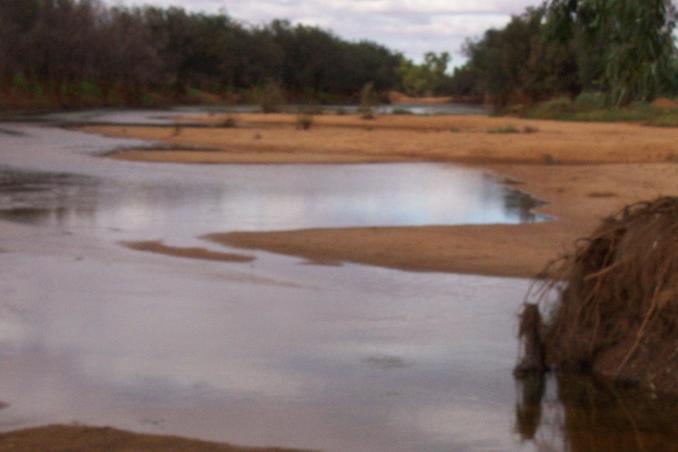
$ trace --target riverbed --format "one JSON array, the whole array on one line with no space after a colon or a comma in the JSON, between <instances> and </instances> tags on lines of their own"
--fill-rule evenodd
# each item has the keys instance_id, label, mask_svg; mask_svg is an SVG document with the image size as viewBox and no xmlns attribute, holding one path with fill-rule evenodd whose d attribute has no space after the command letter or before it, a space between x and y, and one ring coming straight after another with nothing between
<instances>
[{"instance_id":1,"label":"riverbed","mask_svg":"<svg viewBox=\"0 0 678 452\"><path fill-rule=\"evenodd\" d=\"M573 413L585 413L575 433L599 444L626 446L669 444L674 433L662 422L638 432L625 427L646 420L646 412L621 416L605 385L553 378L527 387L515 381L510 373L517 357L516 316L531 281L521 279L404 271L360 265L310 261L263 252L226 248L200 238L211 232L280 230L310 228L476 224L518 224L550 221L533 210L540 202L479 171L443 164L305 165L190 165L123 162L102 157L115 148L149 145L138 141L108 138L44 124L3 124L0 136L0 314L0 400L9 405L0 411L0 430L71 422L258 446L268 445L334 450L543 450L584 450L572 432ZM122 243L151 240L177 247L190 246L251 256L247 263L195 260L130 250ZM594 394L590 406L574 403L571 387ZM619 421L611 427L590 414L598 410ZM633 400L640 395L627 393L620 400ZM166 117L156 111L143 117Z\"/></svg>"}]
</instances>

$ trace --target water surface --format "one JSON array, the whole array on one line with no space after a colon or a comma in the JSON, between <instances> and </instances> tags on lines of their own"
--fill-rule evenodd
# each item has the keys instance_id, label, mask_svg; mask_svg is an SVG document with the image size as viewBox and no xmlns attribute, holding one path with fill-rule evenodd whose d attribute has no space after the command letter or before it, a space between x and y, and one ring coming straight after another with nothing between
<instances>
[{"instance_id":1,"label":"water surface","mask_svg":"<svg viewBox=\"0 0 678 452\"><path fill-rule=\"evenodd\" d=\"M355 265L328 267L310 266L298 259L255 251L256 260L247 265L173 258L130 251L118 245L119 240L160 239L171 245L195 243L224 250L195 238L206 232L345 226L516 223L544 220L533 213L534 199L506 189L481 173L443 165L207 166L136 164L97 157L112 148L132 143L43 126L14 124L1 127L14 133L0 134L0 291L0 399L10 405L0 410L0 431L53 423L74 422L253 445L274 445L342 451L671 450L675 434L676 404L658 403L649 395L611 389L588 380L572 382L553 378L526 385L515 382L511 374L517 352L515 316L529 284L526 280L408 272Z\"/></svg>"},{"instance_id":2,"label":"water surface","mask_svg":"<svg viewBox=\"0 0 678 452\"><path fill-rule=\"evenodd\" d=\"M320 227L405 226L460 224L514 224L545 220L531 209L540 204L528 195L508 189L483 173L444 165L416 164L334 165L236 166L224 167L217 178L202 180L169 179L148 182L142 177L122 185L111 179L65 173L38 173L0 168L0 218L22 222L56 226L109 238L111 231L137 237L159 237L184 241L210 232L241 230L278 230Z\"/></svg>"}]
</instances>

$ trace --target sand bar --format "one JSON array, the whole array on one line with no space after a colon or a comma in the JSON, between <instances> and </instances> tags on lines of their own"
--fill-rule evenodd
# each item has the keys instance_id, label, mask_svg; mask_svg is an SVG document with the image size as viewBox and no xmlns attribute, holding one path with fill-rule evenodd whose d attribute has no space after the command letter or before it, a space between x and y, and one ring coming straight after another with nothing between
<instances>
[{"instance_id":1,"label":"sand bar","mask_svg":"<svg viewBox=\"0 0 678 452\"><path fill-rule=\"evenodd\" d=\"M315 117L314 127L310 131L296 130L294 115L234 115L238 128L183 128L163 127L96 126L84 130L108 135L149 139L173 146L208 147L217 151L174 151L128 150L115 153L115 157L127 160L184 163L345 163L424 161L452 162L486 170L547 202L541 211L559 219L542 224L516 225L398 227L319 229L294 231L213 233L206 238L233 247L263 250L300 257L316 262L353 262L416 271L435 271L523 277L534 277L550 261L570 249L575 240L592 229L601 218L630 203L678 193L678 129L661 129L626 123L611 124L540 121L478 116L384 116L370 122L353 116L322 115ZM205 115L186 119L213 124L223 122L226 117Z\"/></svg>"}]
</instances>

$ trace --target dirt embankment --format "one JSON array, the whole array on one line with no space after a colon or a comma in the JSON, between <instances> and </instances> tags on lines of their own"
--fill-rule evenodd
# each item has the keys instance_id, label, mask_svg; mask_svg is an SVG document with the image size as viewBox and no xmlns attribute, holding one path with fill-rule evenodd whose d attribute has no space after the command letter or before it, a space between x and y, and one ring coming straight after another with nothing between
<instances>
[{"instance_id":1,"label":"dirt embankment","mask_svg":"<svg viewBox=\"0 0 678 452\"><path fill-rule=\"evenodd\" d=\"M650 128L634 124L608 124L576 123L467 116L404 117L386 116L370 121L351 116L316 115L311 131L296 130L294 115L243 114L234 116L236 127L219 127L227 117L218 115L183 118L190 122L202 121L210 127L86 127L88 131L117 136L146 138L181 150L132 150L118 152L113 157L138 161L198 163L347 163L421 161L456 162L494 172L500 178L507 178L517 188L531 193L549 203L541 211L557 217L558 221L527 225L503 225L324 229L247 233L214 233L209 239L235 247L264 250L303 257L316 262L352 262L418 271L433 271L528 277L536 275L546 263L570 247L577 238L590 232L603 217L629 203L678 193L678 130Z\"/></svg>"},{"instance_id":2,"label":"dirt embankment","mask_svg":"<svg viewBox=\"0 0 678 452\"><path fill-rule=\"evenodd\" d=\"M543 336L543 355L549 366L567 370L593 369L597 373L616 379L632 382L662 393L678 393L678 197L667 197L628 206L605 219L563 259L549 269L547 288L566 282L566 287L555 306L549 306L550 314L537 330L536 341L523 334L527 342L539 342L538 336ZM529 314L535 307L527 306L525 312Z\"/></svg>"},{"instance_id":3,"label":"dirt embankment","mask_svg":"<svg viewBox=\"0 0 678 452\"><path fill-rule=\"evenodd\" d=\"M85 452L98 451L121 452L155 451L170 452L268 452L292 452L292 449L270 448L252 448L209 442L185 439L172 436L158 436L132 433L111 428L102 428L78 426L47 426L0 434L0 452L31 452L40 451L63 452Z\"/></svg>"}]
</instances>

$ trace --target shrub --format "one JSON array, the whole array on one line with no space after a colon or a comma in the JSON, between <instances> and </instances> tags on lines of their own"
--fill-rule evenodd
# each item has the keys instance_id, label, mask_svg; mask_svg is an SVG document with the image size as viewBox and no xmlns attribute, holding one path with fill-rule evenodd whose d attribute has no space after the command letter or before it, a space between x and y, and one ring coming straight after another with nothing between
<instances>
[{"instance_id":1,"label":"shrub","mask_svg":"<svg viewBox=\"0 0 678 452\"><path fill-rule=\"evenodd\" d=\"M233 128L237 127L237 123L233 117L227 117L227 118L217 123L218 128L219 127L226 128Z\"/></svg>"},{"instance_id":2,"label":"shrub","mask_svg":"<svg viewBox=\"0 0 678 452\"><path fill-rule=\"evenodd\" d=\"M588 91L586 92L582 92L575 100L575 105L578 110L585 109L601 109L606 107L606 95L601 92L596 92Z\"/></svg>"},{"instance_id":3,"label":"shrub","mask_svg":"<svg viewBox=\"0 0 678 452\"><path fill-rule=\"evenodd\" d=\"M12 88L17 92L22 92L27 93L30 89L30 84L22 72L18 72L13 75L12 81Z\"/></svg>"},{"instance_id":4,"label":"shrub","mask_svg":"<svg viewBox=\"0 0 678 452\"><path fill-rule=\"evenodd\" d=\"M286 101L285 93L279 84L274 81L268 81L263 85L254 89L252 95L254 101L260 108L263 113L273 113L280 112Z\"/></svg>"},{"instance_id":5,"label":"shrub","mask_svg":"<svg viewBox=\"0 0 678 452\"><path fill-rule=\"evenodd\" d=\"M309 130L313 124L313 115L309 114L302 113L297 116L296 123L296 128L299 130Z\"/></svg>"},{"instance_id":6,"label":"shrub","mask_svg":"<svg viewBox=\"0 0 678 452\"><path fill-rule=\"evenodd\" d=\"M520 133L520 130L514 126L511 125L507 126L487 129L487 133L494 134L515 134Z\"/></svg>"},{"instance_id":7,"label":"shrub","mask_svg":"<svg viewBox=\"0 0 678 452\"><path fill-rule=\"evenodd\" d=\"M77 89L79 95L84 97L91 98L99 99L103 97L101 88L96 83L88 81L81 81Z\"/></svg>"},{"instance_id":8,"label":"shrub","mask_svg":"<svg viewBox=\"0 0 678 452\"><path fill-rule=\"evenodd\" d=\"M377 105L378 101L377 95L374 88L374 84L370 82L365 84L361 91L360 96L360 103L358 111L360 112L362 119L370 120L375 118L373 108Z\"/></svg>"}]
</instances>

